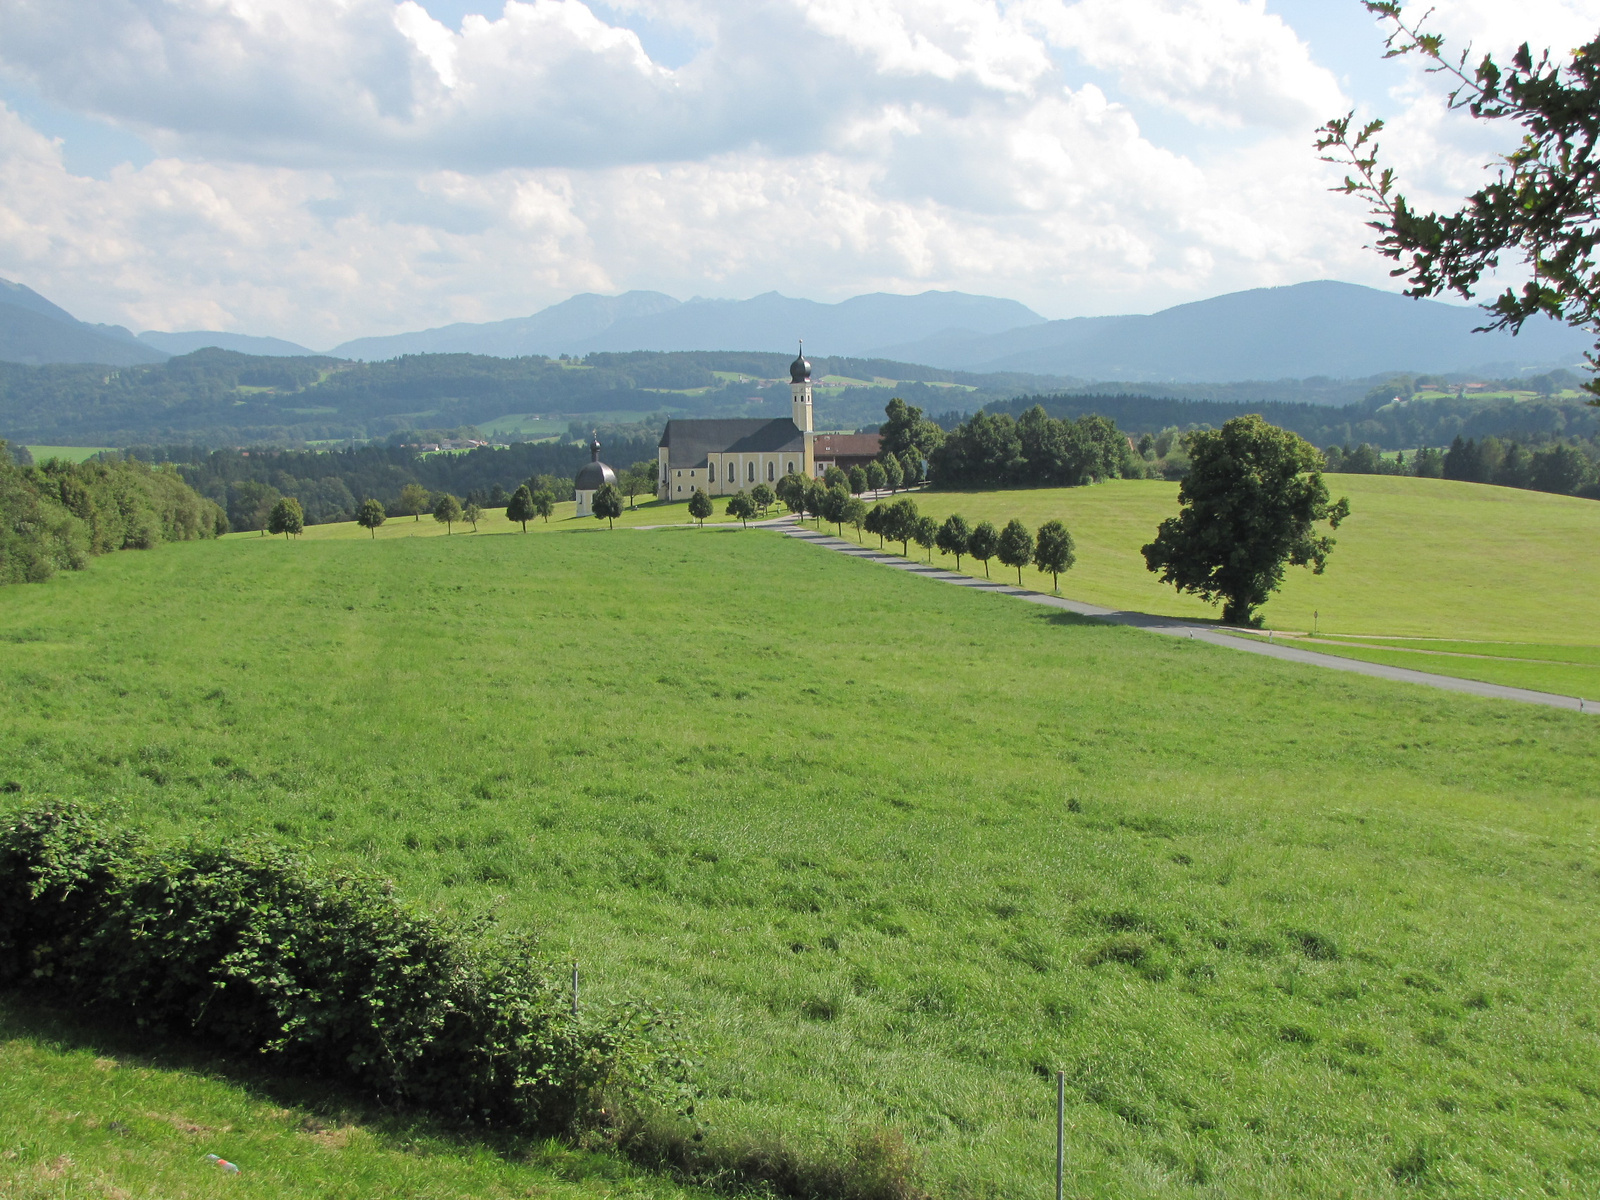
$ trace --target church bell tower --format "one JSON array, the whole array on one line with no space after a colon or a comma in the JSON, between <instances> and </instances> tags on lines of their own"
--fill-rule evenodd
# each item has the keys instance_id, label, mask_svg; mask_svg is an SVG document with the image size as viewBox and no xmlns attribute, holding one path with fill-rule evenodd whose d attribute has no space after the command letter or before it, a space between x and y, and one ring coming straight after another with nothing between
<instances>
[{"instance_id":1,"label":"church bell tower","mask_svg":"<svg viewBox=\"0 0 1600 1200\"><path fill-rule=\"evenodd\" d=\"M791 366L792 419L797 428L807 437L808 445L814 429L812 401L811 365L803 356L803 341L800 345L800 354Z\"/></svg>"},{"instance_id":2,"label":"church bell tower","mask_svg":"<svg viewBox=\"0 0 1600 1200\"><path fill-rule=\"evenodd\" d=\"M813 403L811 376L811 364L804 357L802 340L799 347L799 354L791 365L792 420L803 437L803 472L806 478L813 478L815 474Z\"/></svg>"}]
</instances>

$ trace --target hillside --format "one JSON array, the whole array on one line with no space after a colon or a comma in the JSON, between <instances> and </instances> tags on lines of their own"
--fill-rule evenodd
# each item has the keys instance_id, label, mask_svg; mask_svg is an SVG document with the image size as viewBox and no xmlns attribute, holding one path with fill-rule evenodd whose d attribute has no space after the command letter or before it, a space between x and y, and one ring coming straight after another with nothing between
<instances>
[{"instance_id":1,"label":"hillside","mask_svg":"<svg viewBox=\"0 0 1600 1200\"><path fill-rule=\"evenodd\" d=\"M1043 613L1003 598L942 587L763 533L599 531L318 542L245 538L116 557L73 579L16 590L0 617L0 681L10 701L0 747L7 806L45 795L116 796L125 819L162 835L275 839L393 875L404 895L460 913L494 903L510 928L539 928L545 953L581 962L588 1004L648 995L679 1011L696 1051L707 1142L831 1153L873 1129L905 1136L937 1197L1047 1194L1056 1069L1066 1071L1071 1181L1082 1196L1410 1195L1418 1178L1436 1195L1584 1191L1592 1148L1600 1042L1586 1014L1599 961L1586 934L1596 902L1593 720L1349 678ZM0 1104L130 1122L137 1133L95 1160L126 1191L156 1151L81 1065L47 1092L10 1082ZM224 1122L282 1170L282 1117L239 1105ZM29 1144L2 1172L47 1169L57 1153ZM431 1156L417 1156L407 1193L428 1195Z\"/></svg>"},{"instance_id":2,"label":"hillside","mask_svg":"<svg viewBox=\"0 0 1600 1200\"><path fill-rule=\"evenodd\" d=\"M1580 331L1546 320L1530 321L1520 335L1473 332L1486 321L1480 308L1407 298L1352 284L1320 280L1286 287L1255 289L1177 306L1148 316L1113 316L1053 321L963 340L945 336L880 347L885 356L972 371L1021 371L1120 381L1216 381L1363 377L1392 372L1481 372L1505 374L1531 368L1569 367L1582 362L1593 341Z\"/></svg>"},{"instance_id":3,"label":"hillside","mask_svg":"<svg viewBox=\"0 0 1600 1200\"><path fill-rule=\"evenodd\" d=\"M583 294L526 318L482 324L459 324L418 333L360 339L337 346L331 353L345 357L379 359L409 353L463 352L504 356L586 354L597 351L743 351L788 348L799 338L809 341L814 349L835 356L880 357L876 348L892 343L944 336L947 330L968 338L1041 322L1043 318L1015 301L950 292L929 291L915 296L872 294L828 304L769 293L743 301L695 299L685 303L655 292L630 292L614 298Z\"/></svg>"},{"instance_id":4,"label":"hillside","mask_svg":"<svg viewBox=\"0 0 1600 1200\"><path fill-rule=\"evenodd\" d=\"M161 362L167 355L141 343L122 327L87 325L23 285L0 279L0 362L35 364L62 363L92 363L117 366Z\"/></svg>"}]
</instances>

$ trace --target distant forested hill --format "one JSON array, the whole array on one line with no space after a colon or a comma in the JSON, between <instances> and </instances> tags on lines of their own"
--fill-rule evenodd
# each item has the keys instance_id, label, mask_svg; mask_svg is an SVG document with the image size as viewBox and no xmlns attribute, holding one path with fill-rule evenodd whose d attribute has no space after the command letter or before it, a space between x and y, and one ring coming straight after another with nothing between
<instances>
[{"instance_id":1,"label":"distant forested hill","mask_svg":"<svg viewBox=\"0 0 1600 1200\"><path fill-rule=\"evenodd\" d=\"M0 362L0 435L19 443L116 446L176 442L222 446L380 439L401 430L479 425L510 414L575 415L666 412L711 416L787 415L789 355L727 352L679 353L594 353L580 361L531 357L511 359L467 354L414 355L376 363L355 363L327 357L264 357L206 348L162 363L114 368L73 364L34 367ZM815 375L844 377L837 387L818 389L819 420L833 427L853 427L878 419L889 396L899 393L933 410L970 409L1026 391L1061 387L1074 381L1018 373L986 376L875 360L815 359Z\"/></svg>"}]
</instances>

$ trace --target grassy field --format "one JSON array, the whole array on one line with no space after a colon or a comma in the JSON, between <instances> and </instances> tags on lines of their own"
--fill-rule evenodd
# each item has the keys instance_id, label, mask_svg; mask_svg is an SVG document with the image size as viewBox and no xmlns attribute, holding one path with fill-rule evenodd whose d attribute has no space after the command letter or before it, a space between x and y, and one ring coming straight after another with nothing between
<instances>
[{"instance_id":1,"label":"grassy field","mask_svg":"<svg viewBox=\"0 0 1600 1200\"><path fill-rule=\"evenodd\" d=\"M104 447L57 446L29 446L28 449L36 462L42 462L54 458L76 463L84 461L110 448Z\"/></svg>"},{"instance_id":2,"label":"grassy field","mask_svg":"<svg viewBox=\"0 0 1600 1200\"><path fill-rule=\"evenodd\" d=\"M187 1200L227 1195L293 1200L458 1200L509 1200L537 1195L573 1200L637 1196L676 1200L706 1195L626 1167L610 1157L576 1152L551 1141L469 1143L422 1123L377 1114L318 1095L304 1084L249 1075L196 1055L154 1055L130 1038L87 1029L30 1006L0 1002L0 1192L9 1200L84 1200L134 1196ZM213 1153L241 1168L231 1176L204 1157Z\"/></svg>"},{"instance_id":3,"label":"grassy field","mask_svg":"<svg viewBox=\"0 0 1600 1200\"><path fill-rule=\"evenodd\" d=\"M1041 1195L1052 1167L1053 1070L1068 1073L1072 1193L1084 1196L1582 1195L1600 1170L1600 955L1589 932L1600 889L1596 812L1600 730L1591 719L1347 677L1086 622L907 576L758 531L717 536L666 529L620 536L392 538L375 545L245 538L106 557L88 571L6 591L0 614L0 776L21 786L6 804L73 795L112 802L133 822L165 835L269 836L390 874L419 902L470 911L495 902L508 925L537 927L552 958L581 960L590 997L655 996L683 1011L698 1048L710 1136L788 1141L824 1154L866 1129L904 1130L941 1196ZM77 1128L27 1115L36 1107L108 1117L79 1050L31 1084L5 1093L6 1123L28 1130L33 1164L73 1155ZM182 1156L129 1142L97 1163L124 1190ZM291 1155L293 1120L223 1119Z\"/></svg>"},{"instance_id":4,"label":"grassy field","mask_svg":"<svg viewBox=\"0 0 1600 1200\"><path fill-rule=\"evenodd\" d=\"M1294 643L1318 652L1449 675L1600 700L1600 647L1519 643L1397 639L1380 642L1351 642L1340 639L1308 638Z\"/></svg>"},{"instance_id":5,"label":"grassy field","mask_svg":"<svg viewBox=\"0 0 1600 1200\"><path fill-rule=\"evenodd\" d=\"M1261 611L1269 628L1361 637L1451 639L1472 642L1520 642L1598 648L1593 598L1600 590L1600 504L1589 500L1451 481L1352 475L1329 475L1331 493L1350 497L1353 514L1336 533L1337 544L1324 576L1289 567L1283 588ZM1219 610L1176 592L1147 571L1139 548L1151 539L1159 522L1176 511L1178 485L1155 481L1118 481L1087 488L967 493L919 492L918 508L941 518L951 512L1002 524L1015 515L1033 528L1052 518L1064 519L1077 543L1078 565L1061 581L1063 595L1112 607L1197 619L1215 618ZM1433 658L1351 646L1338 654L1568 694L1595 673L1582 668ZM1022 574L1026 586L1049 592L1050 578L1029 569ZM1015 573L992 562L994 577L1015 579ZM982 575L982 567L964 560L965 572ZM936 563L954 566L935 552Z\"/></svg>"},{"instance_id":6,"label":"grassy field","mask_svg":"<svg viewBox=\"0 0 1600 1200\"><path fill-rule=\"evenodd\" d=\"M663 525L693 525L686 501L667 502L640 495L637 509L625 508L623 516L614 522L616 529ZM424 537L473 535L473 526L459 521L449 530L426 513L418 516L390 516L376 532L376 541ZM527 523L527 534L563 532L603 533L608 530L608 521L591 517L575 517L575 501L557 502L551 521L534 520ZM373 535L353 522L306 526L301 541L358 539L372 540ZM492 509L478 522L477 535L523 532L520 524L506 520L503 509ZM706 519L705 525L730 525L741 528L741 523L726 516L724 500L714 502L714 515ZM265 536L258 532L227 535L231 539L260 540ZM780 504L769 512L767 517L774 517L785 511Z\"/></svg>"}]
</instances>

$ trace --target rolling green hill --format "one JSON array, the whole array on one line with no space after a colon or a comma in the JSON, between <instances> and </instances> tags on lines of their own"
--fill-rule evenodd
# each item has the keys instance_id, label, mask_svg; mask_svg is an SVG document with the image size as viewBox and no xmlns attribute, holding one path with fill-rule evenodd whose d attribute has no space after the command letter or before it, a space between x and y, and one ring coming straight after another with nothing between
<instances>
[{"instance_id":1,"label":"rolling green hill","mask_svg":"<svg viewBox=\"0 0 1600 1200\"><path fill-rule=\"evenodd\" d=\"M937 1196L1041 1195L1052 1167L1053 1071L1067 1072L1070 1184L1082 1196L1578 1195L1600 1169L1596 949L1587 934L1600 893L1593 786L1600 749L1593 720L1321 672L1050 614L1004 598L941 587L762 532L606 531L328 541L241 538L113 557L81 574L10 592L0 619L0 776L17 784L6 805L65 795L103 801L156 834L273 838L391 874L408 896L458 912L496 903L505 924L539 929L547 952L581 961L591 997L656 996L680 1010L700 1055L701 1117L712 1142L788 1143L825 1156L866 1130L901 1130ZM67 1146L67 1124L42 1124L32 1108L113 1117L88 1063L27 1052L30 1082L0 1091L7 1124L29 1131L25 1157L0 1162L0 1179L43 1178ZM158 1178L157 1149L134 1137L96 1159L107 1189ZM292 1120L241 1108L226 1121L268 1147ZM449 1194L413 1159L409 1188L369 1194ZM8 1036L47 1042L51 1032L22 1012ZM332 1155L306 1169L337 1181L357 1160Z\"/></svg>"}]
</instances>

